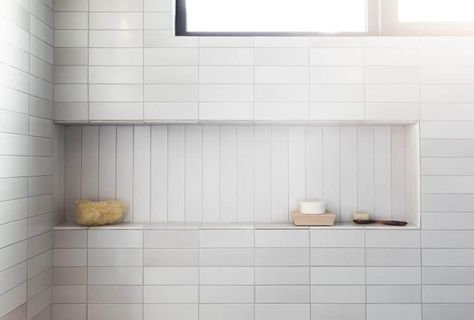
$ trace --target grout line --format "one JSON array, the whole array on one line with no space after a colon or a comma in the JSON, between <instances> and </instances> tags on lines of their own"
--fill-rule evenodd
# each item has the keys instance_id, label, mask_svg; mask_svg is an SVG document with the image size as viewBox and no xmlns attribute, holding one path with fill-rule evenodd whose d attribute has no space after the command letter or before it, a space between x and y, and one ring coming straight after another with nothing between
<instances>
[{"instance_id":1,"label":"grout line","mask_svg":"<svg viewBox=\"0 0 474 320\"><path fill-rule=\"evenodd\" d=\"M153 169L153 164L152 166L153 160L152 156L153 152L153 126L148 126L149 128L149 180L149 188L148 192L149 200L148 221L149 223L152 219L152 201L153 193L152 195L153 187L152 189Z\"/></svg>"}]
</instances>

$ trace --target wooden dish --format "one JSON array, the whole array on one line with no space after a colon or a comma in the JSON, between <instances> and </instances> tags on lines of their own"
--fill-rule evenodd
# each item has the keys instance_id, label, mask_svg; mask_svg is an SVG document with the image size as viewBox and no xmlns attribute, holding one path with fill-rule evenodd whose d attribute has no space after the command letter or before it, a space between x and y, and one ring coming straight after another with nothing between
<instances>
[{"instance_id":1,"label":"wooden dish","mask_svg":"<svg viewBox=\"0 0 474 320\"><path fill-rule=\"evenodd\" d=\"M328 212L324 214L303 214L299 212L292 212L292 216L294 225L299 226L333 226L336 218L336 214Z\"/></svg>"}]
</instances>

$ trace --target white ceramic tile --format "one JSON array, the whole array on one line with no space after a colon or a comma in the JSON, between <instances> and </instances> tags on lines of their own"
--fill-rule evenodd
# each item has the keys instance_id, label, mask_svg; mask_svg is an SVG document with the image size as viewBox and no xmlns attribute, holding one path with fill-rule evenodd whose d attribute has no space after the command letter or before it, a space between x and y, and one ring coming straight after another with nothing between
<instances>
[{"instance_id":1,"label":"white ceramic tile","mask_svg":"<svg viewBox=\"0 0 474 320\"><path fill-rule=\"evenodd\" d=\"M88 230L88 247L91 248L141 248L143 239L143 232L136 230Z\"/></svg>"},{"instance_id":2,"label":"white ceramic tile","mask_svg":"<svg viewBox=\"0 0 474 320\"><path fill-rule=\"evenodd\" d=\"M253 247L254 242L253 237L254 232L251 230L201 230L199 233L199 244L201 248L218 248L223 247L227 248L236 247Z\"/></svg>"},{"instance_id":3,"label":"white ceramic tile","mask_svg":"<svg viewBox=\"0 0 474 320\"><path fill-rule=\"evenodd\" d=\"M305 248L255 248L255 266L305 266L309 265L309 251Z\"/></svg>"},{"instance_id":4,"label":"white ceramic tile","mask_svg":"<svg viewBox=\"0 0 474 320\"><path fill-rule=\"evenodd\" d=\"M258 285L309 285L309 267L255 267L255 284Z\"/></svg>"},{"instance_id":5,"label":"white ceramic tile","mask_svg":"<svg viewBox=\"0 0 474 320\"><path fill-rule=\"evenodd\" d=\"M239 303L247 303L252 304L254 301L254 286L201 286L199 292L200 304L221 303L230 303L234 304Z\"/></svg>"},{"instance_id":6,"label":"white ceramic tile","mask_svg":"<svg viewBox=\"0 0 474 320\"><path fill-rule=\"evenodd\" d=\"M89 304L105 304L112 303L121 304L138 303L142 303L142 292L143 288L140 286L117 286L88 286L87 299Z\"/></svg>"},{"instance_id":7,"label":"white ceramic tile","mask_svg":"<svg viewBox=\"0 0 474 320\"><path fill-rule=\"evenodd\" d=\"M369 248L366 252L366 265L369 266L421 266L421 254L419 249L404 249L374 248Z\"/></svg>"},{"instance_id":8,"label":"white ceramic tile","mask_svg":"<svg viewBox=\"0 0 474 320\"><path fill-rule=\"evenodd\" d=\"M141 249L93 249L89 248L87 251L87 261L89 266L116 266L120 267L129 266L143 266L143 254Z\"/></svg>"},{"instance_id":9,"label":"white ceramic tile","mask_svg":"<svg viewBox=\"0 0 474 320\"><path fill-rule=\"evenodd\" d=\"M184 188L185 180L185 161L184 157L185 153L185 128L181 125L177 125L168 127L168 202L168 221L181 221L185 220L185 206L184 208L185 196Z\"/></svg>"},{"instance_id":10,"label":"white ceramic tile","mask_svg":"<svg viewBox=\"0 0 474 320\"><path fill-rule=\"evenodd\" d=\"M311 242L311 247L364 247L364 230L310 230Z\"/></svg>"},{"instance_id":11,"label":"white ceramic tile","mask_svg":"<svg viewBox=\"0 0 474 320\"><path fill-rule=\"evenodd\" d=\"M473 267L424 267L422 276L423 284L428 285L473 285L472 277Z\"/></svg>"},{"instance_id":12,"label":"white ceramic tile","mask_svg":"<svg viewBox=\"0 0 474 320\"><path fill-rule=\"evenodd\" d=\"M424 266L474 266L474 259L472 258L472 254L474 250L470 249L424 249L422 253L423 265Z\"/></svg>"},{"instance_id":13,"label":"white ceramic tile","mask_svg":"<svg viewBox=\"0 0 474 320\"><path fill-rule=\"evenodd\" d=\"M311 303L341 303L348 304L365 303L365 286L340 286L342 285L334 286L330 286L318 285L316 286L311 286Z\"/></svg>"},{"instance_id":14,"label":"white ceramic tile","mask_svg":"<svg viewBox=\"0 0 474 320\"><path fill-rule=\"evenodd\" d=\"M200 267L199 271L200 273L200 277L199 281L200 285L252 285L254 282L254 269L250 267Z\"/></svg>"},{"instance_id":15,"label":"white ceramic tile","mask_svg":"<svg viewBox=\"0 0 474 320\"><path fill-rule=\"evenodd\" d=\"M147 285L197 285L199 280L198 277L199 277L198 268L186 267L145 267L144 272L144 284Z\"/></svg>"},{"instance_id":16,"label":"white ceramic tile","mask_svg":"<svg viewBox=\"0 0 474 320\"><path fill-rule=\"evenodd\" d=\"M414 285L421 284L421 275L419 267L367 267L367 285L388 285L392 284L407 285ZM387 274L390 274L390 277L387 277Z\"/></svg>"},{"instance_id":17,"label":"white ceramic tile","mask_svg":"<svg viewBox=\"0 0 474 320\"><path fill-rule=\"evenodd\" d=\"M58 267L77 266L86 266L87 262L87 256L86 249L53 249L53 264Z\"/></svg>"},{"instance_id":18,"label":"white ceramic tile","mask_svg":"<svg viewBox=\"0 0 474 320\"><path fill-rule=\"evenodd\" d=\"M388 320L392 320L399 319L399 317L409 320L417 320L421 319L421 304L369 304L367 308L367 320L379 319L383 317Z\"/></svg>"},{"instance_id":19,"label":"white ceramic tile","mask_svg":"<svg viewBox=\"0 0 474 320\"><path fill-rule=\"evenodd\" d=\"M255 302L259 304L264 303L277 303L281 304L296 303L308 303L310 295L309 290L309 286L257 286L255 289Z\"/></svg>"},{"instance_id":20,"label":"white ceramic tile","mask_svg":"<svg viewBox=\"0 0 474 320\"><path fill-rule=\"evenodd\" d=\"M311 312L312 320L321 319L328 319L341 320L350 318L356 320L361 320L365 319L365 304L311 304Z\"/></svg>"},{"instance_id":21,"label":"white ceramic tile","mask_svg":"<svg viewBox=\"0 0 474 320\"><path fill-rule=\"evenodd\" d=\"M360 285L365 284L365 267L311 267L311 284L330 285Z\"/></svg>"},{"instance_id":22,"label":"white ceramic tile","mask_svg":"<svg viewBox=\"0 0 474 320\"><path fill-rule=\"evenodd\" d=\"M144 247L147 248L198 248L198 231L174 231L162 230L156 231L146 230L144 233Z\"/></svg>"},{"instance_id":23,"label":"white ceramic tile","mask_svg":"<svg viewBox=\"0 0 474 320\"><path fill-rule=\"evenodd\" d=\"M370 303L421 303L421 286L367 286L367 302Z\"/></svg>"},{"instance_id":24,"label":"white ceramic tile","mask_svg":"<svg viewBox=\"0 0 474 320\"><path fill-rule=\"evenodd\" d=\"M311 265L314 266L365 266L365 255L363 249L356 249L322 248L312 248L311 251Z\"/></svg>"},{"instance_id":25,"label":"white ceramic tile","mask_svg":"<svg viewBox=\"0 0 474 320\"><path fill-rule=\"evenodd\" d=\"M420 236L419 231L414 230L412 231L404 230L406 231L384 230L366 230L366 247L381 247L404 248L419 248L420 244Z\"/></svg>"},{"instance_id":26,"label":"white ceramic tile","mask_svg":"<svg viewBox=\"0 0 474 320\"><path fill-rule=\"evenodd\" d=\"M143 260L145 266L197 266L200 258L198 256L198 250L192 249L144 249L144 255Z\"/></svg>"},{"instance_id":27,"label":"white ceramic tile","mask_svg":"<svg viewBox=\"0 0 474 320\"><path fill-rule=\"evenodd\" d=\"M176 318L183 319L198 320L198 304L144 304L144 319L149 320L155 319L157 317L165 319L172 319Z\"/></svg>"},{"instance_id":28,"label":"white ceramic tile","mask_svg":"<svg viewBox=\"0 0 474 320\"><path fill-rule=\"evenodd\" d=\"M134 128L133 169L133 213L134 211L133 220L135 221L146 222L150 220L150 172L151 168L150 161L150 146L151 132L149 127L137 127Z\"/></svg>"},{"instance_id":29,"label":"white ceramic tile","mask_svg":"<svg viewBox=\"0 0 474 320\"><path fill-rule=\"evenodd\" d=\"M289 231L283 230L257 230L256 233L255 246L258 247L307 247L309 244L309 235L308 231L304 230L293 230Z\"/></svg>"},{"instance_id":30,"label":"white ceramic tile","mask_svg":"<svg viewBox=\"0 0 474 320\"><path fill-rule=\"evenodd\" d=\"M288 319L289 317L293 317L304 320L310 319L310 306L307 304L257 304L255 308L255 320L271 320L269 319L279 320Z\"/></svg>"},{"instance_id":31,"label":"white ceramic tile","mask_svg":"<svg viewBox=\"0 0 474 320\"><path fill-rule=\"evenodd\" d=\"M223 318L231 320L235 320L240 319L245 320L249 320L253 319L253 306L250 304L213 304L208 304L200 306L199 313L199 319L214 320L222 319Z\"/></svg>"},{"instance_id":32,"label":"white ceramic tile","mask_svg":"<svg viewBox=\"0 0 474 320\"><path fill-rule=\"evenodd\" d=\"M88 267L88 285L142 285L142 275L143 269L138 267Z\"/></svg>"},{"instance_id":33,"label":"white ceramic tile","mask_svg":"<svg viewBox=\"0 0 474 320\"><path fill-rule=\"evenodd\" d=\"M347 65L364 65L364 50L361 48L310 48L310 64L313 65L323 65L321 66L330 65L340 66Z\"/></svg>"},{"instance_id":34,"label":"white ceramic tile","mask_svg":"<svg viewBox=\"0 0 474 320\"><path fill-rule=\"evenodd\" d=\"M198 286L146 286L143 288L144 292L144 303L158 303L162 304L167 303L198 303Z\"/></svg>"},{"instance_id":35,"label":"white ceramic tile","mask_svg":"<svg viewBox=\"0 0 474 320\"><path fill-rule=\"evenodd\" d=\"M133 320L138 320L142 318L142 308L143 308L141 304L91 304L88 306L87 315L88 313L87 319L96 320L102 319Z\"/></svg>"}]
</instances>

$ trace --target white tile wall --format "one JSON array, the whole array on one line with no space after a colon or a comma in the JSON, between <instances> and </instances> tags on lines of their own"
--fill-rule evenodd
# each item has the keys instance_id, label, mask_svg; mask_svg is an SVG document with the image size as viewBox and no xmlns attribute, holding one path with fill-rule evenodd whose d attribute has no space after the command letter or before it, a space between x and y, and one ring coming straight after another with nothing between
<instances>
[{"instance_id":1,"label":"white tile wall","mask_svg":"<svg viewBox=\"0 0 474 320\"><path fill-rule=\"evenodd\" d=\"M442 76L456 82L459 92L467 94L469 87L459 87L460 83L469 84L469 74L459 69L437 69L428 63L433 59L431 50L421 49L423 42L419 39L360 38L246 37L175 37L173 33L173 0L164 0L157 4L131 0L121 1L119 6L109 2L89 3L83 0L80 5L69 1L62 0L56 6L55 52L59 75L55 80L55 121L210 121L220 120L289 121L334 120L413 121L419 119L419 101L432 102L432 95L449 97L449 93L437 89ZM421 83L430 84L432 89L419 87ZM420 70L421 63L428 64Z\"/></svg>"},{"instance_id":2,"label":"white tile wall","mask_svg":"<svg viewBox=\"0 0 474 320\"><path fill-rule=\"evenodd\" d=\"M59 194L52 196L53 190L57 191L61 184L61 156L64 150L61 137L65 129L53 126L52 120L53 108L53 41L54 9L51 1L35 0L23 1L5 0L0 3L0 22L2 29L0 36L0 208L0 318L24 320L37 319L50 319L52 295L52 252L51 227L60 220L63 210ZM58 263L68 263L66 255L58 255L56 259Z\"/></svg>"},{"instance_id":3,"label":"white tile wall","mask_svg":"<svg viewBox=\"0 0 474 320\"><path fill-rule=\"evenodd\" d=\"M299 317L303 319L366 319L393 318L422 319L472 319L471 279L474 199L472 195L470 162L474 152L472 122L473 38L335 38L173 38L172 33L172 0L56 1L53 15L52 1L3 1L0 5L0 18L5 30L0 37L0 132L0 223L10 231L13 225L29 228L28 233L1 232L0 274L22 274L20 278L7 276L13 288L0 295L0 317L7 319L47 319L50 297L56 299L51 311L54 319L161 318L265 318ZM199 272L184 273L194 277L183 295L177 283L152 285L140 295L135 284L126 284L112 294L110 283L87 286L87 266L82 266L87 237L57 238L55 254L51 254L48 229L65 200L70 215L73 201L82 196L93 198L120 198L131 204L126 221L186 221L288 221L287 212L303 197L325 197L345 221L355 208L377 209L381 217L402 218L406 213L406 195L402 194L406 181L397 172L404 171L404 133L393 126L389 135L386 128L242 126L183 126L66 128L66 138L60 138L65 129L50 126L54 85L54 118L59 121L282 120L346 120L407 121L421 119L422 233L405 231L311 230L311 251L305 255L306 248L256 247L254 263L273 269L268 275L275 286L260 285L252 292L247 285L202 286L195 297ZM88 250L94 270L119 272L147 268L153 276L162 268L200 268L220 268L232 275L236 267L249 268L252 248L199 248L198 236L175 248L172 236L164 248L152 240L150 247L114 248L104 254L103 242ZM310 276L312 290L305 289L291 271L310 267L315 271L328 272L328 284L314 285L319 278ZM367 284L333 283L332 271L356 275L365 266ZM125 262L122 255L144 256L145 268ZM53 258L67 266L56 266L53 275L57 288L50 293L50 267ZM283 287L273 277L284 274ZM56 174L65 169L65 180ZM87 311L85 293L92 307Z\"/></svg>"},{"instance_id":4,"label":"white tile wall","mask_svg":"<svg viewBox=\"0 0 474 320\"><path fill-rule=\"evenodd\" d=\"M75 313L77 319L115 318L138 319L153 319L158 316L170 319L243 319L248 320L284 319L297 315L298 319L307 320L323 317L327 319L377 319L384 313L396 320L395 309L408 319L421 319L422 288L420 247L410 248L415 233L420 238L421 230L400 231L403 239L390 246L386 246L390 237L383 237L384 230L348 227L328 230L320 228L297 228L282 224L278 227L247 224L148 224L141 228L136 225L129 231L125 227L104 229L94 228L55 228L54 237L55 253L68 252L73 256L80 250L87 251L87 262L76 260L68 266L54 265L53 319L60 319L67 311ZM472 267L464 267L457 272L447 267L429 267L423 278L426 288L423 292L423 302L434 305L445 301L470 303L470 276ZM122 240L130 238L133 248ZM142 238L142 242L133 242L134 237ZM117 311L112 306L125 306Z\"/></svg>"}]
</instances>

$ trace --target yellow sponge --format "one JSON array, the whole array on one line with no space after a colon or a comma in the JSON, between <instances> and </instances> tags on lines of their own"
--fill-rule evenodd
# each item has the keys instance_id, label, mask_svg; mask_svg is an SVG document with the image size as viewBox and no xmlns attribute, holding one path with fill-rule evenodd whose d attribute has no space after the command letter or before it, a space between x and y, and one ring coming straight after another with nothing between
<instances>
[{"instance_id":1,"label":"yellow sponge","mask_svg":"<svg viewBox=\"0 0 474 320\"><path fill-rule=\"evenodd\" d=\"M121 202L117 201L104 201L94 202L86 200L80 200L75 202L76 216L76 220L78 224L86 226L96 226L114 224L120 222L123 216L125 210L125 206Z\"/></svg>"}]
</instances>

